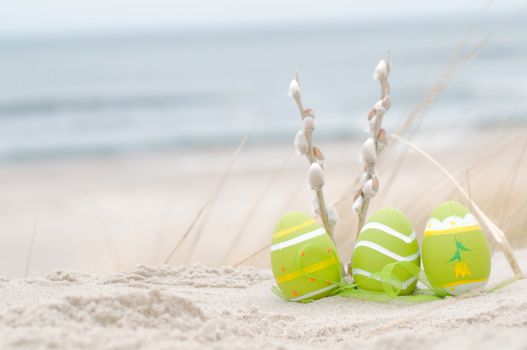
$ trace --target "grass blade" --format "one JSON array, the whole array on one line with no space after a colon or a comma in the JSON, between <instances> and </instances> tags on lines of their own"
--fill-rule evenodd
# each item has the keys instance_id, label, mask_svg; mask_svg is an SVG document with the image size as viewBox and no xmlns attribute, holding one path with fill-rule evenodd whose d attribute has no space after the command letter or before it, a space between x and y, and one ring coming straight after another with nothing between
<instances>
[{"instance_id":1,"label":"grass blade","mask_svg":"<svg viewBox=\"0 0 527 350\"><path fill-rule=\"evenodd\" d=\"M242 140L234 153L228 163L222 175L218 184L209 198L203 205L200 209L195 217L185 232L176 243L164 261L165 264L168 264L179 247L191 233L193 228L207 208L213 203L218 196L224 184L226 178L231 169L234 162L245 145L247 140L247 136L242 139Z\"/></svg>"},{"instance_id":2,"label":"grass blade","mask_svg":"<svg viewBox=\"0 0 527 350\"><path fill-rule=\"evenodd\" d=\"M523 275L520 267L512 252L512 249L508 241L504 232L490 219L470 197L463 187L459 183L440 163L419 147L413 143L397 134L392 134L391 137L396 140L410 147L439 169L454 185L463 196L471 205L477 215L481 220L487 229L499 244L509 263L514 273L519 276Z\"/></svg>"}]
</instances>

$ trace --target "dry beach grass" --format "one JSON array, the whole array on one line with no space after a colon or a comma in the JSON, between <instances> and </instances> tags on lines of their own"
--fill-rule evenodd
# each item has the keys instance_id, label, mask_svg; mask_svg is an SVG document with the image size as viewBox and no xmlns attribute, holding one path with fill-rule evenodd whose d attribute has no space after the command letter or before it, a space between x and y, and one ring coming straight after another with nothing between
<instances>
[{"instance_id":1,"label":"dry beach grass","mask_svg":"<svg viewBox=\"0 0 527 350\"><path fill-rule=\"evenodd\" d=\"M2 274L9 276L24 276L28 251L36 223L35 234L29 271L45 273L54 268L67 268L95 273L108 273L140 263L160 263L168 256L178 238L183 236L200 210L214 192L232 154L231 149L200 153L196 151L82 160L39 164L20 164L0 167L0 178L5 185L0 190L4 205L2 211ZM173 257L172 264L199 262L214 265L235 263L268 244L275 220L287 210L311 211L311 192L307 184L304 159L295 156L290 145L277 145L263 149L249 145L240 152L218 195L217 204L205 222L205 215L194 225L203 227L200 241L189 251L195 230L191 232ZM414 140L436 158L466 187L469 178L472 198L496 222L501 223L514 248L525 246L527 222L527 174L525 162L520 160L526 129L522 127L448 135L452 141L444 145L441 134L423 135ZM414 153L407 153L395 181L372 202L372 210L386 206L396 206L408 214L418 233L422 230L430 212L437 203L449 198L465 201L444 176ZM351 210L352 195L343 197L343 188L350 186L350 180L358 177L360 169L351 157L359 152L360 143L320 141L320 145L327 151L326 190L328 198L334 199L340 220L334 233L343 259L349 259L354 239L356 220ZM386 178L397 164L398 158L390 156L383 159L378 170L381 179ZM268 255L265 250L245 263L261 267L268 267ZM407 149L402 145L393 142L391 151L400 154Z\"/></svg>"}]
</instances>

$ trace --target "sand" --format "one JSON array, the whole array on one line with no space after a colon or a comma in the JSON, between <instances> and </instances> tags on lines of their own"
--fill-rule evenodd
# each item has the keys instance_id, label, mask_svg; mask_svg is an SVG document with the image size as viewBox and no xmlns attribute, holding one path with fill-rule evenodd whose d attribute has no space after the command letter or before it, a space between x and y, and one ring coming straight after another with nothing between
<instances>
[{"instance_id":1,"label":"sand","mask_svg":"<svg viewBox=\"0 0 527 350\"><path fill-rule=\"evenodd\" d=\"M344 349L443 349L447 348L468 349L527 349L527 280L520 280L499 291L463 299L450 298L427 303L415 304L398 301L382 304L341 297L326 298L309 304L292 303L281 300L270 291L273 281L270 270L247 267L208 267L200 264L174 267L141 265L124 272L102 276L58 270L51 271L47 275L10 279L2 278L0 285L0 349L192 349L197 348L232 349L316 349L321 348ZM500 253L494 256L490 285L511 276L511 271ZM515 252L523 268L527 270L527 249Z\"/></svg>"}]
</instances>

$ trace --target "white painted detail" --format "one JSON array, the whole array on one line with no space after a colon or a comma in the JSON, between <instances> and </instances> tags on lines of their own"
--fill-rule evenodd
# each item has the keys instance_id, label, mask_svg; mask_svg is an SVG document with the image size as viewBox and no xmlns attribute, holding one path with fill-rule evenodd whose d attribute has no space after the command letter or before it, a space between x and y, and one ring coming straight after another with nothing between
<instances>
[{"instance_id":1,"label":"white painted detail","mask_svg":"<svg viewBox=\"0 0 527 350\"><path fill-rule=\"evenodd\" d=\"M321 227L315 230L296 237L286 241L281 242L271 246L271 251L274 251L286 248L306 241L311 239L322 235L326 233L325 229Z\"/></svg>"},{"instance_id":2,"label":"white painted detail","mask_svg":"<svg viewBox=\"0 0 527 350\"><path fill-rule=\"evenodd\" d=\"M333 289L337 287L338 285L336 284L334 284L327 287L322 288L309 293L304 294L304 295L289 299L291 301L298 301L310 298L328 291Z\"/></svg>"},{"instance_id":3,"label":"white painted detail","mask_svg":"<svg viewBox=\"0 0 527 350\"><path fill-rule=\"evenodd\" d=\"M479 226L477 219L471 213L467 213L464 217L454 216L450 216L442 220L436 219L438 218L433 218L429 219L426 226L426 230L446 230L454 228L472 226Z\"/></svg>"},{"instance_id":4,"label":"white painted detail","mask_svg":"<svg viewBox=\"0 0 527 350\"><path fill-rule=\"evenodd\" d=\"M395 230L390 227L380 223L376 222L370 222L363 226L361 233L369 229L374 229L382 231L387 234L394 237L399 239L408 244L408 243L412 243L416 238L416 234L414 230L411 235L408 236L400 232Z\"/></svg>"},{"instance_id":5,"label":"white painted detail","mask_svg":"<svg viewBox=\"0 0 527 350\"><path fill-rule=\"evenodd\" d=\"M376 280L380 282L381 278L378 276L371 276L374 275L370 272L359 268L353 268L352 271L353 275L360 275L368 277L371 277ZM402 290L406 289L413 283L417 280L417 279L416 275L402 282Z\"/></svg>"},{"instance_id":6,"label":"white painted detail","mask_svg":"<svg viewBox=\"0 0 527 350\"><path fill-rule=\"evenodd\" d=\"M362 240L357 242L355 246L355 251L360 247L367 247L376 251L393 259L397 261L405 261L410 262L416 260L419 256L419 251L414 254L407 256L401 256L371 241Z\"/></svg>"}]
</instances>

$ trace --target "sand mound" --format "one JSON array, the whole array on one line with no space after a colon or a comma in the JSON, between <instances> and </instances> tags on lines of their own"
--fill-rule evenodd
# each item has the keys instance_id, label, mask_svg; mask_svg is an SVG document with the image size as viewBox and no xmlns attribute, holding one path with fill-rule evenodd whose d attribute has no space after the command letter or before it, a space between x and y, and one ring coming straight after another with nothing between
<instances>
[{"instance_id":1,"label":"sand mound","mask_svg":"<svg viewBox=\"0 0 527 350\"><path fill-rule=\"evenodd\" d=\"M198 326L204 322L206 318L201 309L188 299L176 296L168 295L157 290L136 291L115 295L105 293L96 295L70 295L58 300L48 303L11 308L0 317L0 324L9 327L30 327L62 326L68 324L81 324L87 327L112 327L136 329L141 328L157 328L176 329L184 331Z\"/></svg>"},{"instance_id":2,"label":"sand mound","mask_svg":"<svg viewBox=\"0 0 527 350\"><path fill-rule=\"evenodd\" d=\"M260 270L250 267L241 267L237 268L227 267L209 267L199 264L191 266L185 266L171 267L166 265L156 266L151 266L139 265L132 270L126 273L120 273L103 280L103 283L112 283L135 284L142 283L151 284L168 285L187 286L209 288L244 288L263 281L272 279L272 274L268 271Z\"/></svg>"},{"instance_id":3,"label":"sand mound","mask_svg":"<svg viewBox=\"0 0 527 350\"><path fill-rule=\"evenodd\" d=\"M229 313L206 312L198 304L204 302L203 290L207 288L222 290L245 288L270 278L269 272L248 268L233 269L228 267L214 268L198 265L172 268L167 266L156 267L139 266L130 271L103 278L85 274L59 270L51 271L45 278L35 277L22 280L4 280L5 286L2 291L9 296L3 300L0 316L0 348L87 349L171 349L175 347L192 348L201 348L217 344L230 344L235 348L245 348L248 340L259 338L257 334L242 323L231 322L223 317ZM269 341L260 338L258 342L264 348Z\"/></svg>"},{"instance_id":4,"label":"sand mound","mask_svg":"<svg viewBox=\"0 0 527 350\"><path fill-rule=\"evenodd\" d=\"M191 300L152 289L147 291L141 290L115 294L105 293L92 294L92 293L68 295L53 301L10 308L0 315L0 325L3 330L10 329L1 333L5 345L15 347L73 348L71 347L116 349L132 346L141 347L164 335L169 336L168 339L179 342L206 342L210 327L207 323L208 319L200 308ZM143 339L139 334L143 334L147 337ZM120 342L115 342L116 338L120 338Z\"/></svg>"}]
</instances>

